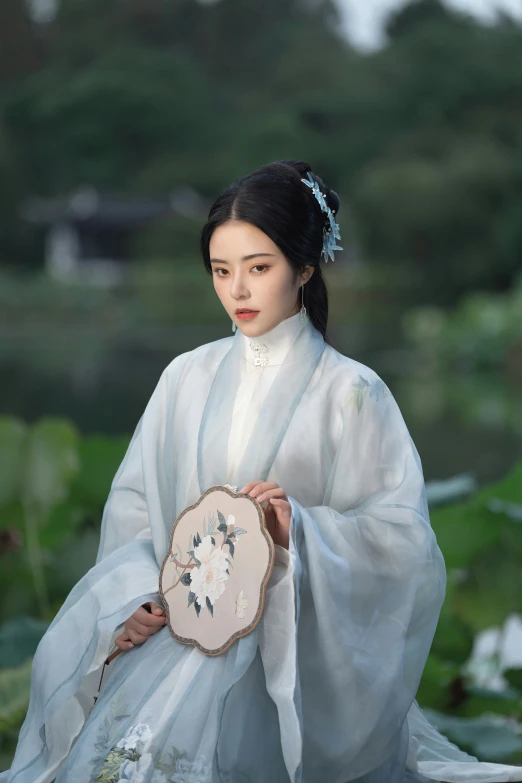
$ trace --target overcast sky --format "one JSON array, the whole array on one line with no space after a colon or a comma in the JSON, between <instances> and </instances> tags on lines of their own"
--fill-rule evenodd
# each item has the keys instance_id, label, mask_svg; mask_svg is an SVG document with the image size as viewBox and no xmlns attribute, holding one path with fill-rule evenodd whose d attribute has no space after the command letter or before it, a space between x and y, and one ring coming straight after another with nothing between
<instances>
[{"instance_id":1,"label":"overcast sky","mask_svg":"<svg viewBox=\"0 0 522 783\"><path fill-rule=\"evenodd\" d=\"M405 0L336 0L342 12L344 28L354 43L366 49L374 48L380 44L381 40L382 21L387 12L399 8L405 4ZM448 5L474 14L484 21L493 21L498 10L507 12L522 22L522 0L446 0Z\"/></svg>"},{"instance_id":2,"label":"overcast sky","mask_svg":"<svg viewBox=\"0 0 522 783\"><path fill-rule=\"evenodd\" d=\"M343 28L350 39L358 46L365 49L374 49L382 43L382 22L387 13L406 4L407 0L335 0L341 10L343 21ZM484 21L494 21L496 15L499 10L505 11L522 22L522 0L445 0L447 4L459 9L472 13ZM46 21L54 16L59 0L25 0L31 9L35 18L39 21ZM202 3L211 4L220 0L198 0Z\"/></svg>"}]
</instances>

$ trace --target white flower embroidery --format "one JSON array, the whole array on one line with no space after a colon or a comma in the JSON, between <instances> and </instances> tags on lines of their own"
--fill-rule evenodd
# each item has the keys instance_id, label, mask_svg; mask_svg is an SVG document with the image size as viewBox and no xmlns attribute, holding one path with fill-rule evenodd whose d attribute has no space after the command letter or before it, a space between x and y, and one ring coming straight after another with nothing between
<instances>
[{"instance_id":1,"label":"white flower embroidery","mask_svg":"<svg viewBox=\"0 0 522 783\"><path fill-rule=\"evenodd\" d=\"M150 727L146 724L140 723L130 729L122 739L117 743L116 747L126 750L135 750L139 743L146 744L152 737L152 733Z\"/></svg>"},{"instance_id":2,"label":"white flower embroidery","mask_svg":"<svg viewBox=\"0 0 522 783\"><path fill-rule=\"evenodd\" d=\"M152 762L152 755L148 753L144 753L137 761L125 760L120 768L119 775L120 777L118 783L144 783L146 774Z\"/></svg>"},{"instance_id":3,"label":"white flower embroidery","mask_svg":"<svg viewBox=\"0 0 522 783\"><path fill-rule=\"evenodd\" d=\"M171 779L172 783L211 783L211 765L205 763L205 758L199 755L193 762L186 759L178 759L176 763L176 773Z\"/></svg>"},{"instance_id":4,"label":"white flower embroidery","mask_svg":"<svg viewBox=\"0 0 522 783\"><path fill-rule=\"evenodd\" d=\"M202 608L208 598L212 606L222 593L223 594L228 576L226 571L229 564L228 560L220 547L214 547L211 540L211 536L207 535L194 550L195 557L202 564L192 570L190 586L192 591L196 596L196 601Z\"/></svg>"},{"instance_id":5,"label":"white flower embroidery","mask_svg":"<svg viewBox=\"0 0 522 783\"><path fill-rule=\"evenodd\" d=\"M248 601L244 597L242 589L236 599L236 614L240 619L244 619L244 611L248 605Z\"/></svg>"}]
</instances>

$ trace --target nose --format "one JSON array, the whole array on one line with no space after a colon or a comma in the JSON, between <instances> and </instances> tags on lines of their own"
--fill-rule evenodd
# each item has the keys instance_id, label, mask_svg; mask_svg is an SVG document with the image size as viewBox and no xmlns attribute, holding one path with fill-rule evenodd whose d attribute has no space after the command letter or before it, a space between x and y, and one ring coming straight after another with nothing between
<instances>
[{"instance_id":1,"label":"nose","mask_svg":"<svg viewBox=\"0 0 522 783\"><path fill-rule=\"evenodd\" d=\"M232 298L236 299L245 298L249 293L248 288L246 285L245 277L239 272L233 273L230 291Z\"/></svg>"}]
</instances>

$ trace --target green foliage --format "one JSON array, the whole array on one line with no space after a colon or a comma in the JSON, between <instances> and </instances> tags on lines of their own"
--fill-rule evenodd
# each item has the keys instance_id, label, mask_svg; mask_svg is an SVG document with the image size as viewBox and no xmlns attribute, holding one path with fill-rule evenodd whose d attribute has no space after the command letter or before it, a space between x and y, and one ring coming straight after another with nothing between
<instances>
[{"instance_id":1,"label":"green foliage","mask_svg":"<svg viewBox=\"0 0 522 783\"><path fill-rule=\"evenodd\" d=\"M403 334L408 343L413 346L422 360L435 362L441 367L449 370L488 371L499 369L509 374L520 377L522 365L522 321L520 317L522 310L522 275L518 274L512 289L503 294L475 291L466 295L454 310L446 311L432 306L410 309L403 318Z\"/></svg>"},{"instance_id":2,"label":"green foliage","mask_svg":"<svg viewBox=\"0 0 522 783\"><path fill-rule=\"evenodd\" d=\"M0 669L18 666L33 656L38 644L48 627L48 623L37 619L25 616L19 616L6 621L0 628Z\"/></svg>"},{"instance_id":3,"label":"green foliage","mask_svg":"<svg viewBox=\"0 0 522 783\"><path fill-rule=\"evenodd\" d=\"M19 622L19 615L38 613L41 617L50 620L68 592L94 562L98 545L100 521L111 483L128 446L129 438L105 439L96 435L79 439L79 434L69 421L49 418L43 419L30 426L18 419L3 417L0 421L0 460L5 467L0 478L0 517L4 534L10 535L14 543L1 555L0 582L0 619L15 618ZM0 634L0 667L2 663L2 638Z\"/></svg>"},{"instance_id":4,"label":"green foliage","mask_svg":"<svg viewBox=\"0 0 522 783\"><path fill-rule=\"evenodd\" d=\"M504 18L487 27L435 0L412 1L389 19L387 45L373 54L356 53L338 33L338 18L333 1L281 0L262 4L239 0L208 4L187 0L180 2L117 4L93 0L61 0L56 18L38 32L39 48L30 43L36 32L21 24L13 2L5 12L4 28L14 30L12 45L18 65L0 62L0 208L11 217L0 226L0 252L15 260L35 255L19 218L19 206L29 194L61 195L84 183L105 191L147 194L168 191L179 185L191 185L210 199L232 181L268 161L287 157L307 159L342 196L340 222L346 248L355 247L365 256L421 275L430 297L447 304L471 288L493 283L503 289L517 272L522 244L522 111L518 98L522 84L522 27ZM197 227L182 221L170 226L153 226L135 241L135 257L197 254Z\"/></svg>"},{"instance_id":5,"label":"green foliage","mask_svg":"<svg viewBox=\"0 0 522 783\"><path fill-rule=\"evenodd\" d=\"M440 731L449 737L462 749L482 759L499 763L514 762L522 760L522 739L510 725L509 719L505 718L497 722L488 717L468 718L462 718L441 714L431 710L427 710L427 716Z\"/></svg>"},{"instance_id":6,"label":"green foliage","mask_svg":"<svg viewBox=\"0 0 522 783\"><path fill-rule=\"evenodd\" d=\"M522 668L509 668L503 672L503 676L513 688L521 692L522 692Z\"/></svg>"},{"instance_id":7,"label":"green foliage","mask_svg":"<svg viewBox=\"0 0 522 783\"><path fill-rule=\"evenodd\" d=\"M472 651L473 641L473 632L469 625L452 611L451 602L446 595L446 607L442 610L434 639L432 645L430 659L438 657L440 665L449 665L451 673L455 675L454 667L458 667L467 661ZM439 676L437 674L437 686L441 684Z\"/></svg>"},{"instance_id":8,"label":"green foliage","mask_svg":"<svg viewBox=\"0 0 522 783\"><path fill-rule=\"evenodd\" d=\"M101 435L83 436L80 442L78 451L81 468L70 486L70 495L73 504L84 503L86 508L98 508L105 504L110 486L129 444L129 436L117 436L109 438ZM99 524L99 518L95 523Z\"/></svg>"},{"instance_id":9,"label":"green foliage","mask_svg":"<svg viewBox=\"0 0 522 783\"><path fill-rule=\"evenodd\" d=\"M522 579L520 565L522 553L522 526L514 510L522 507L522 463L518 463L506 477L499 481L481 488L466 501L431 510L431 522L444 556L448 572L448 587L445 601L417 696L419 702L428 712L434 725L462 748L481 758L493 761L522 761L522 744L516 722L522 720L522 670L512 669L502 672L511 689L503 693L492 692L474 687L463 666L470 656L473 636L486 628L502 626L511 612L522 613Z\"/></svg>"},{"instance_id":10,"label":"green foliage","mask_svg":"<svg viewBox=\"0 0 522 783\"><path fill-rule=\"evenodd\" d=\"M29 428L23 422L3 417L0 422L0 462L8 467L3 477L0 489L0 506L6 510L15 508L15 521L23 523L26 553L33 581L35 593L42 617L49 611L49 601L38 531L46 525L53 508L65 498L69 482L78 468L77 451L77 432L69 422L49 419L44 419Z\"/></svg>"},{"instance_id":11,"label":"green foliage","mask_svg":"<svg viewBox=\"0 0 522 783\"><path fill-rule=\"evenodd\" d=\"M522 612L522 573L520 567L520 560L522 553L522 527L499 502L522 505L522 464L518 463L503 480L482 488L466 502L433 510L431 514L431 523L444 556L447 569L465 569L465 577L451 590L450 605L456 616L475 633L492 625L501 624L508 613L515 611Z\"/></svg>"},{"instance_id":12,"label":"green foliage","mask_svg":"<svg viewBox=\"0 0 522 783\"><path fill-rule=\"evenodd\" d=\"M0 734L6 734L12 730L19 728L25 716L29 700L29 694L31 673L32 659L28 659L23 665L11 668L0 669Z\"/></svg>"}]
</instances>

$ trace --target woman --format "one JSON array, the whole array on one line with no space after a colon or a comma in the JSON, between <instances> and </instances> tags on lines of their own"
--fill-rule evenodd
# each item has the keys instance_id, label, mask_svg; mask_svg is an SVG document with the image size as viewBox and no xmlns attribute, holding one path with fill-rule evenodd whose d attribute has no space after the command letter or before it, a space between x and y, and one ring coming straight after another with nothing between
<instances>
[{"instance_id":1,"label":"woman","mask_svg":"<svg viewBox=\"0 0 522 783\"><path fill-rule=\"evenodd\" d=\"M375 371L337 352L325 341L328 307L320 260L334 257L339 199L303 162L280 160L234 183L214 203L202 233L202 254L218 295L237 332L176 357L162 374L114 480L104 512L98 562L75 587L40 644L34 660L30 705L11 770L0 776L1 783L95 783L222 783L325 783L393 783L438 781L522 781L522 768L480 763L449 743L428 723L414 700L445 595L445 565L429 522L421 461L393 396ZM158 577L173 520L210 485L228 483L252 495L263 505L277 554L260 625L214 659L175 641L169 633L159 604ZM94 709L89 713L100 672L113 640L124 651L111 666Z\"/></svg>"}]
</instances>

